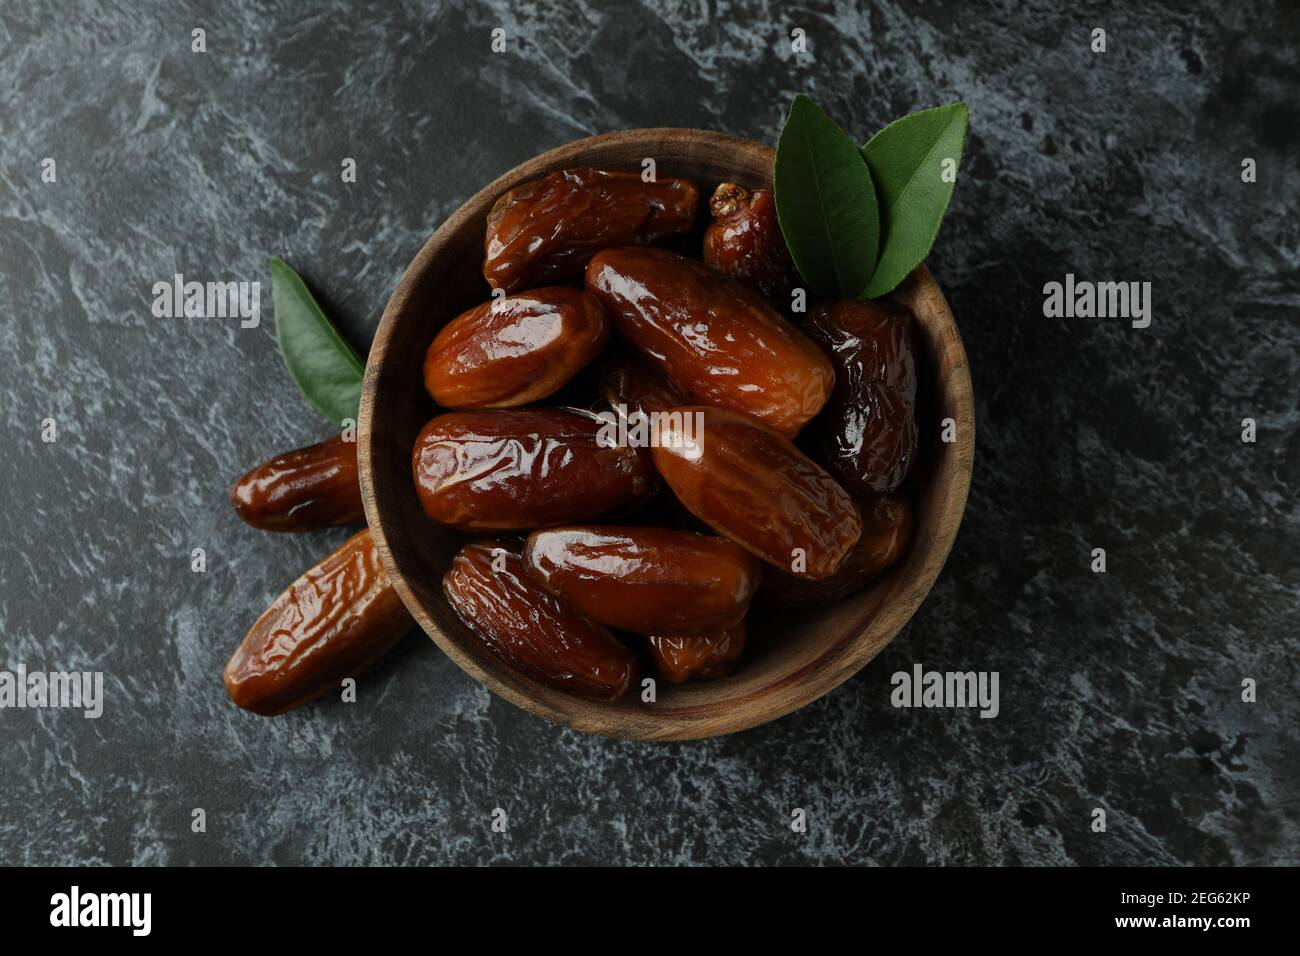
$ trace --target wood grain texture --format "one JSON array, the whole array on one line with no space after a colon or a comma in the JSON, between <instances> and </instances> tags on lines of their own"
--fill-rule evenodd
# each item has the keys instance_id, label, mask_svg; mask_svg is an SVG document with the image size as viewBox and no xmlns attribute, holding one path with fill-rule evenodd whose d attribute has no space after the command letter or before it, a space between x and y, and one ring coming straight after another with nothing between
<instances>
[{"instance_id":1,"label":"wood grain texture","mask_svg":"<svg viewBox=\"0 0 1300 956\"><path fill-rule=\"evenodd\" d=\"M942 292L924 265L919 266L892 296L912 308L920 327L918 419L922 447L909 482L916 507L916 533L906 558L867 588L836 605L752 616L750 644L735 675L724 680L672 688L660 683L657 703L642 704L638 693L617 704L590 703L538 683L511 670L464 628L441 596L440 581L462 539L430 522L420 507L411 477L411 448L419 428L438 411L423 389L421 367L425 351L440 326L490 295L480 272L486 213L504 191L555 170L577 165L640 170L643 158L654 157L659 175L692 177L701 188L702 205L718 182L732 180L751 188L770 187L773 153L770 147L720 133L675 129L639 129L588 138L551 150L507 172L471 198L436 231L412 261L388 303L370 351L362 393L358 445L363 500L374 540L402 599L422 628L460 667L497 694L538 715L579 730L623 738L651 740L695 739L738 731L781 717L833 690L875 657L909 620L934 583L951 548L964 511L973 463L975 432L972 387L963 344ZM950 417L956 421L956 442L940 442L940 421Z\"/></svg>"}]
</instances>

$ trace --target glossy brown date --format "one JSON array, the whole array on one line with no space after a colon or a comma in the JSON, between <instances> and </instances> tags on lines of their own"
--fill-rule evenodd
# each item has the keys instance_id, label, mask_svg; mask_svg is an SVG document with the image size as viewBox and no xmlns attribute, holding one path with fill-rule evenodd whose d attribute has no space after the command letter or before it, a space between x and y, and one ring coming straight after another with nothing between
<instances>
[{"instance_id":1,"label":"glossy brown date","mask_svg":"<svg viewBox=\"0 0 1300 956\"><path fill-rule=\"evenodd\" d=\"M237 516L252 527L273 531L304 531L365 521L358 479L356 444L336 436L323 442L279 455L247 472L233 483L229 497Z\"/></svg>"},{"instance_id":2,"label":"glossy brown date","mask_svg":"<svg viewBox=\"0 0 1300 956\"><path fill-rule=\"evenodd\" d=\"M406 633L413 621L391 585L367 529L357 533L315 567L296 580L254 624L224 669L224 681L230 697L240 707L265 716L283 713L338 685L345 678L358 676L387 651Z\"/></svg>"},{"instance_id":3,"label":"glossy brown date","mask_svg":"<svg viewBox=\"0 0 1300 956\"><path fill-rule=\"evenodd\" d=\"M624 406L628 415L638 412L646 415L667 411L686 402L684 396L664 378L638 353L626 348L614 351L601 363L599 385L602 396L610 406Z\"/></svg>"},{"instance_id":4,"label":"glossy brown date","mask_svg":"<svg viewBox=\"0 0 1300 956\"><path fill-rule=\"evenodd\" d=\"M552 395L598 354L608 340L610 327L602 304L591 295L569 288L549 287L492 300L464 312L441 329L427 351L423 371L426 389L438 404L446 408L500 408L520 406Z\"/></svg>"},{"instance_id":5,"label":"glossy brown date","mask_svg":"<svg viewBox=\"0 0 1300 956\"><path fill-rule=\"evenodd\" d=\"M657 488L657 478L645 449L601 446L597 440L603 423L594 416L558 409L518 409L453 412L434 417L418 434L413 451L413 473L420 502L431 520L461 530L522 530L590 520L612 510L647 498Z\"/></svg>"},{"instance_id":6,"label":"glossy brown date","mask_svg":"<svg viewBox=\"0 0 1300 956\"><path fill-rule=\"evenodd\" d=\"M743 549L728 540L709 535L659 528L588 525L564 527L535 532L528 538L522 554L529 573L548 590L583 615L607 626L642 634L699 632L736 625L743 619L759 581L759 564Z\"/></svg>"},{"instance_id":7,"label":"glossy brown date","mask_svg":"<svg viewBox=\"0 0 1300 956\"><path fill-rule=\"evenodd\" d=\"M604 247L650 243L665 237L692 230L699 199L698 187L687 179L672 178L645 183L639 173L582 168L557 171L513 189L498 199L488 214L485 241L484 277L493 288L504 288L507 292L550 281L579 275L591 256Z\"/></svg>"},{"instance_id":8,"label":"glossy brown date","mask_svg":"<svg viewBox=\"0 0 1300 956\"><path fill-rule=\"evenodd\" d=\"M916 455L917 433L914 410L917 384L913 342L913 318L908 308L882 300L847 300L820 306L805 321L805 330L823 347L836 368L836 385L831 400L814 426L829 470L854 494L893 491L903 482Z\"/></svg>"},{"instance_id":9,"label":"glossy brown date","mask_svg":"<svg viewBox=\"0 0 1300 956\"><path fill-rule=\"evenodd\" d=\"M911 502L907 497L895 494L870 495L858 504L864 531L840 568L829 577L814 580L770 567L765 569L760 594L763 599L785 604L829 604L843 599L861 588L894 563L905 553L913 533L913 514Z\"/></svg>"},{"instance_id":10,"label":"glossy brown date","mask_svg":"<svg viewBox=\"0 0 1300 956\"><path fill-rule=\"evenodd\" d=\"M542 682L585 697L608 701L621 698L636 679L636 657L604 627L588 620L560 602L526 574L520 554L503 543L489 541L467 545L454 558L441 586L449 604L469 630L508 665Z\"/></svg>"},{"instance_id":11,"label":"glossy brown date","mask_svg":"<svg viewBox=\"0 0 1300 956\"><path fill-rule=\"evenodd\" d=\"M786 304L794 281L794 267L777 219L772 193L767 190L749 191L734 183L723 183L717 187L709 203L714 220L706 229L703 242L703 260L710 268L759 292L775 303Z\"/></svg>"},{"instance_id":12,"label":"glossy brown date","mask_svg":"<svg viewBox=\"0 0 1300 956\"><path fill-rule=\"evenodd\" d=\"M616 327L687 399L746 413L785 434L793 435L823 407L835 381L833 368L816 344L775 311L755 291L717 274L700 262L660 249L621 248L602 251L591 260L586 272L586 287L603 301Z\"/></svg>"},{"instance_id":13,"label":"glossy brown date","mask_svg":"<svg viewBox=\"0 0 1300 956\"><path fill-rule=\"evenodd\" d=\"M688 407L674 410L683 424L694 412L704 415L698 442L685 428L661 428L659 445L652 450L655 466L683 505L706 524L769 563L788 571L801 558L811 579L833 575L859 538L862 523L851 499L827 472L797 449L788 438L742 414L716 408Z\"/></svg>"},{"instance_id":14,"label":"glossy brown date","mask_svg":"<svg viewBox=\"0 0 1300 956\"><path fill-rule=\"evenodd\" d=\"M651 657L660 676L671 683L677 684L692 680L707 680L725 677L733 672L746 642L746 625L742 622L731 627L698 634L649 636L648 643Z\"/></svg>"}]
</instances>

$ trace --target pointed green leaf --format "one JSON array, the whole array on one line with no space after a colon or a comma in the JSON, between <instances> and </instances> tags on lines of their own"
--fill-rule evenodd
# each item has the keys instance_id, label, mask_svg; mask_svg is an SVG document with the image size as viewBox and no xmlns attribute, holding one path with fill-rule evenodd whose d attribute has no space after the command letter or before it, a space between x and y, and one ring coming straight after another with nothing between
<instances>
[{"instance_id":1,"label":"pointed green leaf","mask_svg":"<svg viewBox=\"0 0 1300 956\"><path fill-rule=\"evenodd\" d=\"M879 297L893 290L930 253L956 182L944 180L944 160L951 159L952 180L962 155L968 126L968 112L963 103L917 112L891 123L875 135L862 149L879 197L883 239L880 260L863 295L867 298Z\"/></svg>"},{"instance_id":2,"label":"pointed green leaf","mask_svg":"<svg viewBox=\"0 0 1300 956\"><path fill-rule=\"evenodd\" d=\"M777 143L774 176L774 196L778 220L796 267L813 293L844 298L859 296L869 281L876 265L879 233L879 215L870 173L854 142L806 96L798 95L794 101Z\"/></svg>"},{"instance_id":3,"label":"pointed green leaf","mask_svg":"<svg viewBox=\"0 0 1300 956\"><path fill-rule=\"evenodd\" d=\"M357 419L365 364L325 315L299 275L279 258L272 258L270 262L277 342L286 366L299 389L316 410L336 426L341 426L345 418Z\"/></svg>"}]
</instances>

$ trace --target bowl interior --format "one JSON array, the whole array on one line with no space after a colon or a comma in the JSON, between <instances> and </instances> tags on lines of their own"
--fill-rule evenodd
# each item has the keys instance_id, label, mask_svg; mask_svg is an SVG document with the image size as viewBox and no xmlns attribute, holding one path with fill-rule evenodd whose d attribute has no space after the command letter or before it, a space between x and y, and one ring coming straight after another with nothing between
<instances>
[{"instance_id":1,"label":"bowl interior","mask_svg":"<svg viewBox=\"0 0 1300 956\"><path fill-rule=\"evenodd\" d=\"M964 506L973 457L974 429L969 375L960 339L939 287L921 265L893 296L913 310L919 323L918 428L922 445L908 485L917 516L913 543L904 559L859 593L833 605L751 615L749 644L735 675L723 680L674 687L660 681L653 704L632 693L617 705L589 702L535 682L507 667L462 626L441 595L440 581L465 537L448 532L425 517L412 483L411 454L416 433L438 410L423 388L421 369L425 350L440 326L490 295L481 273L486 213L499 195L514 186L557 169L578 165L641 170L645 159L654 158L658 175L691 177L702 189L701 227L708 219L703 205L718 182L735 181L749 188L770 187L773 152L769 147L722 134L688 130L648 129L598 136L552 150L506 173L468 201L432 236L413 261L388 304L370 352L362 397L358 450L367 518L380 552L409 611L446 654L493 691L539 715L581 730L636 739L689 739L732 732L782 716L829 691L861 668L901 629L931 587L951 547ZM957 441L942 442L940 421L953 418Z\"/></svg>"}]
</instances>

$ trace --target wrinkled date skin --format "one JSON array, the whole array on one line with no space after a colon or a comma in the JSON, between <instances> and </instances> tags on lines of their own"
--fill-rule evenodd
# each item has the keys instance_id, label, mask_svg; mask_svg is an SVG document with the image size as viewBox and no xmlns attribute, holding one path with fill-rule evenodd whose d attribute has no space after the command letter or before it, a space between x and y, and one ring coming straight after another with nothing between
<instances>
[{"instance_id":1,"label":"wrinkled date skin","mask_svg":"<svg viewBox=\"0 0 1300 956\"><path fill-rule=\"evenodd\" d=\"M362 522L365 518L360 491L355 442L347 442L337 436L320 443L279 455L249 471L236 481L230 490L230 501L238 517L252 527L274 531L303 531Z\"/></svg>"},{"instance_id":2,"label":"wrinkled date skin","mask_svg":"<svg viewBox=\"0 0 1300 956\"><path fill-rule=\"evenodd\" d=\"M603 301L618 331L638 348L688 400L744 412L784 434L794 435L823 408L834 384L834 369L817 345L773 309L753 290L719 275L700 262L660 249L621 248L604 250L592 259L586 271L586 287Z\"/></svg>"},{"instance_id":3,"label":"wrinkled date skin","mask_svg":"<svg viewBox=\"0 0 1300 956\"><path fill-rule=\"evenodd\" d=\"M671 683L678 684L691 680L709 680L730 676L746 643L746 625L742 622L731 627L699 634L673 635L654 635L647 638L650 654L660 676Z\"/></svg>"},{"instance_id":4,"label":"wrinkled date skin","mask_svg":"<svg viewBox=\"0 0 1300 956\"><path fill-rule=\"evenodd\" d=\"M554 394L601 351L609 336L610 325L601 302L585 292L559 287L537 289L481 304L452 320L438 333L427 352L423 370L426 389L438 404L447 408L503 408L524 405Z\"/></svg>"},{"instance_id":5,"label":"wrinkled date skin","mask_svg":"<svg viewBox=\"0 0 1300 956\"><path fill-rule=\"evenodd\" d=\"M720 274L730 277L759 292L773 302L787 303L794 283L794 267L777 219L772 193L767 190L748 191L735 183L723 183L717 187L709 203L714 220L706 229L703 242L703 259L706 264Z\"/></svg>"},{"instance_id":6,"label":"wrinkled date skin","mask_svg":"<svg viewBox=\"0 0 1300 956\"><path fill-rule=\"evenodd\" d=\"M558 408L453 412L434 417L419 433L413 450L413 471L418 495L428 517L441 524L463 530L523 530L591 520L613 509L643 501L657 489L657 478L645 449L600 447L597 438L603 423L596 417Z\"/></svg>"},{"instance_id":7,"label":"wrinkled date skin","mask_svg":"<svg viewBox=\"0 0 1300 956\"><path fill-rule=\"evenodd\" d=\"M644 244L693 229L699 199L698 187L687 179L669 178L643 183L640 173L577 168L558 171L507 192L494 204L487 218L483 275L491 286L509 292L548 281L580 275L592 254L608 246Z\"/></svg>"},{"instance_id":8,"label":"wrinkled date skin","mask_svg":"<svg viewBox=\"0 0 1300 956\"><path fill-rule=\"evenodd\" d=\"M917 384L913 342L913 317L905 307L886 301L845 300L817 307L805 322L805 329L824 349L836 367L837 379L833 395L816 426L827 467L853 494L893 491L903 482L916 455L917 433L914 410Z\"/></svg>"},{"instance_id":9,"label":"wrinkled date skin","mask_svg":"<svg viewBox=\"0 0 1300 956\"><path fill-rule=\"evenodd\" d=\"M622 697L637 678L636 656L604 627L586 619L557 600L526 574L522 557L505 544L491 541L472 544L458 552L443 580L443 595L469 630L511 667L547 684L589 698L611 702Z\"/></svg>"},{"instance_id":10,"label":"wrinkled date skin","mask_svg":"<svg viewBox=\"0 0 1300 956\"><path fill-rule=\"evenodd\" d=\"M859 538L862 521L851 499L827 472L797 449L788 438L744 415L716 408L686 407L678 410L684 423L687 413L704 415L700 442L693 442L691 434L661 428L659 445L652 450L655 466L682 504L702 521L772 565L789 571L802 549L808 578L826 578L837 570Z\"/></svg>"},{"instance_id":11,"label":"wrinkled date skin","mask_svg":"<svg viewBox=\"0 0 1300 956\"><path fill-rule=\"evenodd\" d=\"M736 625L743 619L759 582L760 567L751 555L734 543L711 535L647 527L575 526L536 532L528 537L522 554L529 573L553 594L583 615L607 626L642 634L699 632Z\"/></svg>"},{"instance_id":12,"label":"wrinkled date skin","mask_svg":"<svg viewBox=\"0 0 1300 956\"><path fill-rule=\"evenodd\" d=\"M224 679L229 696L239 707L265 716L286 712L339 685L344 678L358 676L385 653L407 632L413 621L392 586L367 530L361 531L293 583L254 624L225 668Z\"/></svg>"},{"instance_id":13,"label":"wrinkled date skin","mask_svg":"<svg viewBox=\"0 0 1300 956\"><path fill-rule=\"evenodd\" d=\"M627 349L619 349L601 363L599 384L602 397L611 406L623 405L628 413L639 412L646 415L665 412L686 402L684 396L665 379L639 354Z\"/></svg>"},{"instance_id":14,"label":"wrinkled date skin","mask_svg":"<svg viewBox=\"0 0 1300 956\"><path fill-rule=\"evenodd\" d=\"M838 571L826 578L815 580L773 568L765 568L760 594L763 599L791 605L812 603L827 604L841 600L860 589L887 568L899 560L908 547L913 533L913 512L910 499L893 493L869 496L858 504L864 529L858 541Z\"/></svg>"}]
</instances>

